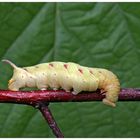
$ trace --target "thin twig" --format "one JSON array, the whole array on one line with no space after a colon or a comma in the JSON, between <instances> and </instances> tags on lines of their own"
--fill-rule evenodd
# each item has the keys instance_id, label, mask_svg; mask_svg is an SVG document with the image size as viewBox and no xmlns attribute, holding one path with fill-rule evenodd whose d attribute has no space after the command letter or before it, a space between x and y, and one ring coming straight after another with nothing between
<instances>
[{"instance_id":1,"label":"thin twig","mask_svg":"<svg viewBox=\"0 0 140 140\"><path fill-rule=\"evenodd\" d=\"M46 120L49 125L49 126L52 130L55 136L59 138L63 138L64 137L62 133L57 125L57 124L54 118L53 117L53 116L48 106L48 104L40 102L39 105L39 107L38 107L40 111Z\"/></svg>"}]
</instances>

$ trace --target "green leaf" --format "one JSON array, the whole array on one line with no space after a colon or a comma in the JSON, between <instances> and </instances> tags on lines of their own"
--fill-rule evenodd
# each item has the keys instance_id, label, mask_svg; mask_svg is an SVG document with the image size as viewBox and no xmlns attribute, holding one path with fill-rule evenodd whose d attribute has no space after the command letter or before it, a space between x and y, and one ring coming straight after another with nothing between
<instances>
[{"instance_id":1,"label":"green leaf","mask_svg":"<svg viewBox=\"0 0 140 140\"><path fill-rule=\"evenodd\" d=\"M122 87L140 87L140 72L139 68L140 56L140 3L59 3L0 3L0 55L1 59L9 59L19 66L27 66L34 65L39 63L57 60L58 61L72 61L86 66L107 68L117 74L120 80ZM140 137L139 129L140 125L140 120L139 118L140 110L138 102L118 102L116 108L113 108L106 106L100 102L91 102L87 103L52 103L50 107L55 118L62 131L66 137ZM0 137L55 137L39 111L28 106L8 104L0 104ZM0 89L7 89L7 82L12 75L12 68L9 66L0 62Z\"/></svg>"}]
</instances>

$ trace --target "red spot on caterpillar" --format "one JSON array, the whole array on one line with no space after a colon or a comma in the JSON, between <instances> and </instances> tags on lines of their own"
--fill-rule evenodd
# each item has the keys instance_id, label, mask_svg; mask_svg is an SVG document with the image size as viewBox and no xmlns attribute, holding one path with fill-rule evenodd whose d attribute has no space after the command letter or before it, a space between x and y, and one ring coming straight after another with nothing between
<instances>
[{"instance_id":1,"label":"red spot on caterpillar","mask_svg":"<svg viewBox=\"0 0 140 140\"><path fill-rule=\"evenodd\" d=\"M64 66L67 70L68 65L66 64L64 64Z\"/></svg>"},{"instance_id":2,"label":"red spot on caterpillar","mask_svg":"<svg viewBox=\"0 0 140 140\"><path fill-rule=\"evenodd\" d=\"M49 63L49 66L53 67L53 64Z\"/></svg>"},{"instance_id":3,"label":"red spot on caterpillar","mask_svg":"<svg viewBox=\"0 0 140 140\"><path fill-rule=\"evenodd\" d=\"M88 71L92 74L93 74L93 71L91 70Z\"/></svg>"},{"instance_id":4,"label":"red spot on caterpillar","mask_svg":"<svg viewBox=\"0 0 140 140\"><path fill-rule=\"evenodd\" d=\"M25 68L22 68L26 71L29 71Z\"/></svg>"},{"instance_id":5,"label":"red spot on caterpillar","mask_svg":"<svg viewBox=\"0 0 140 140\"><path fill-rule=\"evenodd\" d=\"M78 69L79 72L83 74L83 73L82 69Z\"/></svg>"},{"instance_id":6,"label":"red spot on caterpillar","mask_svg":"<svg viewBox=\"0 0 140 140\"><path fill-rule=\"evenodd\" d=\"M99 73L102 73L100 70Z\"/></svg>"}]
</instances>

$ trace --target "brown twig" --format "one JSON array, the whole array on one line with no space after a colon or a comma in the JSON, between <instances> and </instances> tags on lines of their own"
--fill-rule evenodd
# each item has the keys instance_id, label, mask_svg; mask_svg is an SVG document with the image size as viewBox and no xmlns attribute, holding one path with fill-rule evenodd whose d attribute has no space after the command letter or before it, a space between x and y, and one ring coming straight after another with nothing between
<instances>
[{"instance_id":1,"label":"brown twig","mask_svg":"<svg viewBox=\"0 0 140 140\"><path fill-rule=\"evenodd\" d=\"M47 104L45 103L40 102L39 105L39 107L38 108L48 123L50 128L51 128L55 136L59 138L63 138L64 137L62 133L57 125L57 124L54 118L53 117L53 116L48 106L48 102Z\"/></svg>"},{"instance_id":2,"label":"brown twig","mask_svg":"<svg viewBox=\"0 0 140 140\"><path fill-rule=\"evenodd\" d=\"M25 104L30 105L40 110L44 117L47 121L49 125L56 137L63 137L63 135L57 125L48 107L48 103L51 102L74 102L93 101L100 101L106 96L99 93L101 92L99 90L91 93L84 92L80 94L76 95L71 94L73 93L62 91L64 90L54 91L50 90L42 91L17 91L17 92L6 90L0 90L0 103L10 103ZM126 88L122 89L121 90L118 101L140 101L140 89Z\"/></svg>"}]
</instances>

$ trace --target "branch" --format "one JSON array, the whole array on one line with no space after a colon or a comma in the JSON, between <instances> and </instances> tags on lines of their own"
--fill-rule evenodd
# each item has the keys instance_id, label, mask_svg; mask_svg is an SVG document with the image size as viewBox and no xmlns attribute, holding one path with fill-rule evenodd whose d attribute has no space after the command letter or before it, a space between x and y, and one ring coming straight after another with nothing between
<instances>
[{"instance_id":1,"label":"branch","mask_svg":"<svg viewBox=\"0 0 140 140\"><path fill-rule=\"evenodd\" d=\"M73 93L62 91L64 90L52 91L54 90L39 91L41 90L35 91L18 91L0 90L0 103L10 103L23 104L30 105L34 107L39 109L44 117L48 123L53 132L56 137L63 137L63 135L57 125L48 107L48 103L51 102L74 102L93 101L101 101L105 96L106 95L100 94L100 90L90 93L88 92L84 92L80 94L76 95L71 94ZM121 89L118 101L140 101L140 89L126 88L122 89Z\"/></svg>"},{"instance_id":2,"label":"branch","mask_svg":"<svg viewBox=\"0 0 140 140\"><path fill-rule=\"evenodd\" d=\"M43 91L39 90L31 91L14 91L4 90L0 90L0 103L14 103L31 105L35 105L40 102L75 102L92 101L100 101L106 96L99 93L101 92L99 90L91 93L87 92L84 92L77 95L73 95L72 93L63 91L63 90L54 91L52 90L47 90ZM140 89L126 88L122 89L121 90L118 101L139 101L140 99Z\"/></svg>"},{"instance_id":3,"label":"branch","mask_svg":"<svg viewBox=\"0 0 140 140\"><path fill-rule=\"evenodd\" d=\"M50 110L48 107L49 104L47 103L41 103L41 101L38 105L38 108L48 123L53 132L55 136L59 138L63 138L64 137L62 133L57 125L57 124L54 119Z\"/></svg>"}]
</instances>

